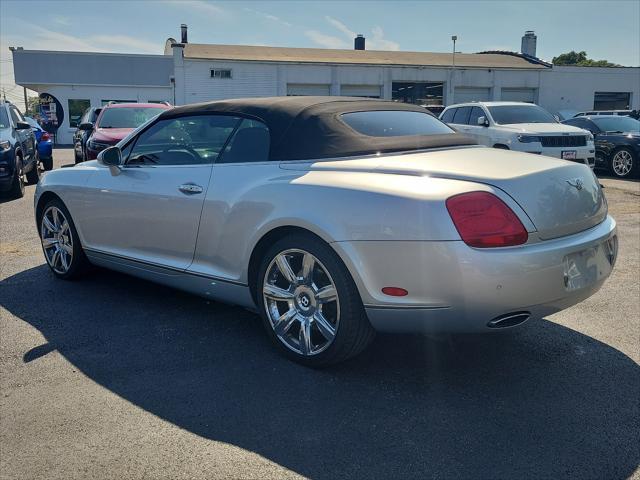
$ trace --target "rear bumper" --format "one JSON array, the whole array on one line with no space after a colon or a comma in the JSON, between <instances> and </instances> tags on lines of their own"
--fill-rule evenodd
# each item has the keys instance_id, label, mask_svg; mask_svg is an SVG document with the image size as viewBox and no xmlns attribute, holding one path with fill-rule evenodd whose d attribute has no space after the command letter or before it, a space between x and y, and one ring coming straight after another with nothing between
<instances>
[{"instance_id":1,"label":"rear bumper","mask_svg":"<svg viewBox=\"0 0 640 480\"><path fill-rule=\"evenodd\" d=\"M38 152L40 159L47 159L52 158L52 142L48 141L50 142L42 142L38 144Z\"/></svg>"},{"instance_id":2,"label":"rear bumper","mask_svg":"<svg viewBox=\"0 0 640 480\"><path fill-rule=\"evenodd\" d=\"M437 242L338 242L333 244L351 271L358 287L369 319L376 330L395 332L479 332L493 330L486 324L497 317L514 312L529 312L532 318L541 318L569 307L582 301L597 292L611 272L615 261L615 250L612 258L608 247L617 250L616 225L612 217L607 217L604 222L586 231L562 238L516 247L493 249L474 249L459 241ZM384 286L402 287L410 292L406 297L389 297L380 292ZM576 262L581 262L581 275L565 284L565 275L575 275Z\"/></svg>"}]
</instances>

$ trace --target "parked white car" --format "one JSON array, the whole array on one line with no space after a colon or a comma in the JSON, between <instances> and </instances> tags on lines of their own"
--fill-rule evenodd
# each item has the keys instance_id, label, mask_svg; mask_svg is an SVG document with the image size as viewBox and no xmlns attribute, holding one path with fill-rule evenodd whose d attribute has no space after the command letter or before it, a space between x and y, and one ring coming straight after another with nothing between
<instances>
[{"instance_id":1,"label":"parked white car","mask_svg":"<svg viewBox=\"0 0 640 480\"><path fill-rule=\"evenodd\" d=\"M492 147L532 153L584 163L593 168L595 161L595 151L593 135L586 130L561 124L548 112L537 105L520 102L475 102L466 104L460 104L447 107L439 118L457 130L472 137L480 144Z\"/></svg>"}]
</instances>

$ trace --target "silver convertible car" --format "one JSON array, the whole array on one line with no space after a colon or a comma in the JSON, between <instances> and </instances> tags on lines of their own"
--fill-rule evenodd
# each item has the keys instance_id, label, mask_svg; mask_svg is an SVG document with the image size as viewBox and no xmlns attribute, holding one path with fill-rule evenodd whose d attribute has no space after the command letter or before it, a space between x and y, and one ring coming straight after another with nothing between
<instances>
[{"instance_id":1,"label":"silver convertible car","mask_svg":"<svg viewBox=\"0 0 640 480\"><path fill-rule=\"evenodd\" d=\"M75 279L90 263L259 311L276 346L295 360L314 367L334 363L356 355L370 343L376 330L391 332L487 332L513 327L567 308L594 294L611 273L617 254L616 225L599 184L588 166L542 156L477 146L419 107L385 101L334 97L284 97L222 101L178 107L161 113L93 161L47 173L37 185L34 211L45 257L55 277Z\"/></svg>"}]
</instances>

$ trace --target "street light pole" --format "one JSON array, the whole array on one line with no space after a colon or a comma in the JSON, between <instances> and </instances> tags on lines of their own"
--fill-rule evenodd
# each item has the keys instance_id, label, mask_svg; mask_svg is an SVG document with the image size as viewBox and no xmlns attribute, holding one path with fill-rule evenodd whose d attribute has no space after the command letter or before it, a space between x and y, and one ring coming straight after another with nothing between
<instances>
[{"instance_id":1,"label":"street light pole","mask_svg":"<svg viewBox=\"0 0 640 480\"><path fill-rule=\"evenodd\" d=\"M451 92L449 105L454 104L454 93L455 89L454 84L455 59L456 47L455 49L457 38L456 34L455 36L454 34L451 38L453 42L452 59L451 79L450 84L450 92Z\"/></svg>"}]
</instances>

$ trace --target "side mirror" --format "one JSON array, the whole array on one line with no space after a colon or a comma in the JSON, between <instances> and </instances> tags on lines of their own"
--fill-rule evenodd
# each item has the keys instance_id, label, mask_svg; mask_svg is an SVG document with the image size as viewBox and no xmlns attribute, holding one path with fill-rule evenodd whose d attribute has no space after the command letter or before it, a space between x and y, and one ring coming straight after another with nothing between
<instances>
[{"instance_id":1,"label":"side mirror","mask_svg":"<svg viewBox=\"0 0 640 480\"><path fill-rule=\"evenodd\" d=\"M25 122L18 121L16 124L16 129L19 130L26 130L31 129L31 125L29 123Z\"/></svg>"},{"instance_id":2,"label":"side mirror","mask_svg":"<svg viewBox=\"0 0 640 480\"><path fill-rule=\"evenodd\" d=\"M477 124L480 126L488 127L489 125L489 123L485 116L481 116L477 118Z\"/></svg>"},{"instance_id":3,"label":"side mirror","mask_svg":"<svg viewBox=\"0 0 640 480\"><path fill-rule=\"evenodd\" d=\"M93 130L94 126L94 124L90 122L84 122L80 124L78 128L81 130L88 131L89 131Z\"/></svg>"},{"instance_id":4,"label":"side mirror","mask_svg":"<svg viewBox=\"0 0 640 480\"><path fill-rule=\"evenodd\" d=\"M102 151L98 154L97 159L99 163L109 167L120 167L122 160L122 154L120 148L116 146L112 146Z\"/></svg>"}]
</instances>

